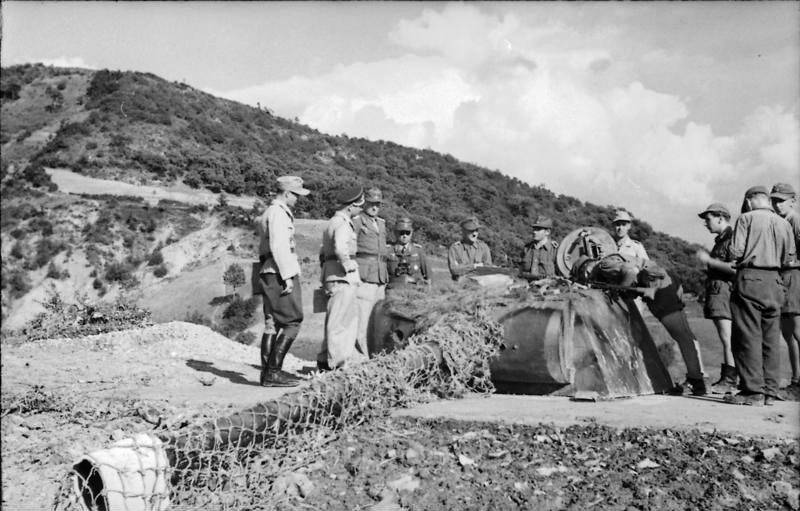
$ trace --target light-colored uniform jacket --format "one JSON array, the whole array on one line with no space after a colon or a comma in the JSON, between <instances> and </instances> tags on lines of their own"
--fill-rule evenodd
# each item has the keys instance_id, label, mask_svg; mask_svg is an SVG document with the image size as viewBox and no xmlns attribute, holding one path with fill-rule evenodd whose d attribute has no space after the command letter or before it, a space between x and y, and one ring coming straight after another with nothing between
<instances>
[{"instance_id":1,"label":"light-colored uniform jacket","mask_svg":"<svg viewBox=\"0 0 800 511\"><path fill-rule=\"evenodd\" d=\"M259 255L265 259L261 267L260 273L277 273L284 281L300 275L301 269L296 253L294 235L295 231L293 223L294 218L290 209L283 201L275 199L262 215L257 219L255 227L259 240Z\"/></svg>"},{"instance_id":2,"label":"light-colored uniform jacket","mask_svg":"<svg viewBox=\"0 0 800 511\"><path fill-rule=\"evenodd\" d=\"M360 282L359 271L346 272L344 268L343 263L354 258L357 250L357 242L353 224L348 214L344 211L337 211L329 221L323 233L323 244L321 250L322 266L321 281L326 282L340 281L355 284Z\"/></svg>"},{"instance_id":3,"label":"light-colored uniform jacket","mask_svg":"<svg viewBox=\"0 0 800 511\"><path fill-rule=\"evenodd\" d=\"M633 257L643 260L649 260L649 257L643 245L638 241L632 239L627 235L616 242L618 253L624 256Z\"/></svg>"},{"instance_id":4,"label":"light-colored uniform jacket","mask_svg":"<svg viewBox=\"0 0 800 511\"><path fill-rule=\"evenodd\" d=\"M385 284L389 281L386 263L386 257L388 250L386 239L386 229L384 219L378 217L374 218L362 213L353 218L353 224L357 239L357 248L356 259L358 263L361 281L378 284Z\"/></svg>"}]
</instances>

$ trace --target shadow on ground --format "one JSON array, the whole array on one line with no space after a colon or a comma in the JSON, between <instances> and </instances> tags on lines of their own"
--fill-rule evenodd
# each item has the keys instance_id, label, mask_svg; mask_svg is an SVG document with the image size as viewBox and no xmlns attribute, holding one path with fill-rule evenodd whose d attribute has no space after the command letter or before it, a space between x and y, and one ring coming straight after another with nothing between
<instances>
[{"instance_id":1,"label":"shadow on ground","mask_svg":"<svg viewBox=\"0 0 800 511\"><path fill-rule=\"evenodd\" d=\"M193 359L189 359L186 363L187 366L197 371L209 373L219 377L228 379L231 383L245 385L256 386L260 386L258 382L253 382L246 379L240 372L218 369L212 363Z\"/></svg>"}]
</instances>

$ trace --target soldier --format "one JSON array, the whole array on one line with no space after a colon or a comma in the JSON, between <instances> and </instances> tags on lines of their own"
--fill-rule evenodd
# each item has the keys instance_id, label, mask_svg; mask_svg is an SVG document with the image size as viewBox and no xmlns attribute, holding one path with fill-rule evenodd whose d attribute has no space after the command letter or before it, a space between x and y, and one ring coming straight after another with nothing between
<instances>
[{"instance_id":1,"label":"soldier","mask_svg":"<svg viewBox=\"0 0 800 511\"><path fill-rule=\"evenodd\" d=\"M303 186L302 178L294 176L283 176L278 179L279 192L267 209L256 221L256 232L259 238L260 281L263 293L263 308L265 320L265 330L262 336L260 356L261 362L260 385L284 387L298 385L298 379L281 370L284 358L298 333L303 319L301 288L299 279L300 267L295 249L293 217L292 210L299 196L306 196L311 192Z\"/></svg>"},{"instance_id":2,"label":"soldier","mask_svg":"<svg viewBox=\"0 0 800 511\"><path fill-rule=\"evenodd\" d=\"M768 190L762 186L753 186L745 194L746 212L739 216L734 226L731 249L737 269L731 303L733 321L732 338L732 348L739 374L740 382L738 395L725 395L725 401L732 404L759 406L770 405L778 396L778 380L780 368L780 312L786 296L780 274L781 269L790 267L795 260L794 237L791 226L771 209Z\"/></svg>"},{"instance_id":3,"label":"soldier","mask_svg":"<svg viewBox=\"0 0 800 511\"><path fill-rule=\"evenodd\" d=\"M353 217L353 224L357 239L357 251L356 255L361 281L357 294L359 310L359 325L357 343L357 347L360 358L368 358L367 335L370 320L375 304L385 298L385 288L388 281L386 262L387 246L385 220L377 216L382 202L382 194L379 188L371 188L366 191L364 208L361 213Z\"/></svg>"},{"instance_id":4,"label":"soldier","mask_svg":"<svg viewBox=\"0 0 800 511\"><path fill-rule=\"evenodd\" d=\"M430 283L430 276L428 270L426 257L420 244L412 243L413 227L411 219L407 217L400 217L396 222L394 230L396 237L396 242L392 247L387 263L389 275L389 288L396 288L408 284L425 284Z\"/></svg>"},{"instance_id":5,"label":"soldier","mask_svg":"<svg viewBox=\"0 0 800 511\"><path fill-rule=\"evenodd\" d=\"M796 259L790 267L782 269L782 277L786 291L786 300L781 310L781 331L788 346L792 375L790 382L790 387L798 387L800 383L800 263L798 263L800 246L800 216L796 208L796 193L791 185L784 183L778 183L773 186L770 196L773 207L778 214L790 223L794 234Z\"/></svg>"},{"instance_id":6,"label":"soldier","mask_svg":"<svg viewBox=\"0 0 800 511\"><path fill-rule=\"evenodd\" d=\"M730 248L732 237L732 228L730 224L730 211L721 203L713 203L697 215L704 220L707 230L716 236L714 245L710 253L700 249L696 254L701 263L705 265L707 276L705 292L704 317L713 321L723 347L723 361L720 374L720 379L711 386L712 393L719 394L732 393L736 386L737 374L733 354L731 350L731 339L732 319L730 305L730 300L735 272Z\"/></svg>"},{"instance_id":7,"label":"soldier","mask_svg":"<svg viewBox=\"0 0 800 511\"><path fill-rule=\"evenodd\" d=\"M685 386L693 395L701 396L707 393L702 361L698 342L689 325L688 320L683 310L685 305L681 298L682 288L663 270L656 265L650 264L648 255L642 244L628 236L632 222L632 216L625 210L617 210L613 221L614 229L613 236L617 244L619 254L630 260L634 261L640 270L638 278L640 284L656 288L653 298L645 298L645 302L650 311L664 326L678 345L687 370L686 382L682 385L678 385L673 389L673 393L682 394Z\"/></svg>"},{"instance_id":8,"label":"soldier","mask_svg":"<svg viewBox=\"0 0 800 511\"><path fill-rule=\"evenodd\" d=\"M527 244L524 248L520 265L520 276L530 281L556 276L556 251L558 247L558 242L550 239L550 235L553 223L551 218L544 216L538 216L533 226L533 240Z\"/></svg>"},{"instance_id":9,"label":"soldier","mask_svg":"<svg viewBox=\"0 0 800 511\"><path fill-rule=\"evenodd\" d=\"M323 241L320 256L322 265L321 280L328 298L323 341L321 350L317 357L317 362L319 370L328 370L343 366L353 361L359 325L357 290L361 282L358 265L356 261L357 243L352 217L359 213L364 203L363 191L361 187L344 189L336 196L339 208L329 221L323 234Z\"/></svg>"},{"instance_id":10,"label":"soldier","mask_svg":"<svg viewBox=\"0 0 800 511\"><path fill-rule=\"evenodd\" d=\"M617 244L617 250L621 255L635 257L644 260L648 260L649 258L642 244L638 241L631 239L628 234L632 225L632 217L626 210L616 210L613 222L614 231L613 236Z\"/></svg>"},{"instance_id":11,"label":"soldier","mask_svg":"<svg viewBox=\"0 0 800 511\"><path fill-rule=\"evenodd\" d=\"M453 280L456 281L466 274L481 266L492 266L492 261L490 251L488 245L479 239L478 233L480 226L478 220L474 217L465 218L460 224L462 233L462 239L452 244L448 251L448 266Z\"/></svg>"}]
</instances>

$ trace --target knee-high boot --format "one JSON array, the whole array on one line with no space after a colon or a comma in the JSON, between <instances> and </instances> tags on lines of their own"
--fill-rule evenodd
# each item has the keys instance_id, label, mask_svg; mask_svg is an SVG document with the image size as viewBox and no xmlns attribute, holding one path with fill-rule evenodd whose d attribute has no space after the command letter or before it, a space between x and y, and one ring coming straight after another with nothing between
<instances>
[{"instance_id":1,"label":"knee-high boot","mask_svg":"<svg viewBox=\"0 0 800 511\"><path fill-rule=\"evenodd\" d=\"M285 356L294 341L294 337L288 337L282 333L276 339L269 354L266 374L264 379L261 383L262 386L289 387L299 385L299 380L285 373L281 370Z\"/></svg>"},{"instance_id":2,"label":"knee-high boot","mask_svg":"<svg viewBox=\"0 0 800 511\"><path fill-rule=\"evenodd\" d=\"M270 353L274 345L277 334L273 333L265 333L262 334L260 350L261 367L260 380L261 385L265 384L268 367Z\"/></svg>"}]
</instances>

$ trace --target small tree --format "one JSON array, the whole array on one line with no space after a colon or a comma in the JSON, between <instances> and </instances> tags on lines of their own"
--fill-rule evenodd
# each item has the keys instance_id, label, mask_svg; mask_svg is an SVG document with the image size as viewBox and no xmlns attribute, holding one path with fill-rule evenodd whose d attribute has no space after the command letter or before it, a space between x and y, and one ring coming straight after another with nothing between
<instances>
[{"instance_id":1,"label":"small tree","mask_svg":"<svg viewBox=\"0 0 800 511\"><path fill-rule=\"evenodd\" d=\"M242 267L236 263L232 263L223 274L223 282L227 285L232 286L235 294L237 294L236 290L245 284L245 273Z\"/></svg>"}]
</instances>

